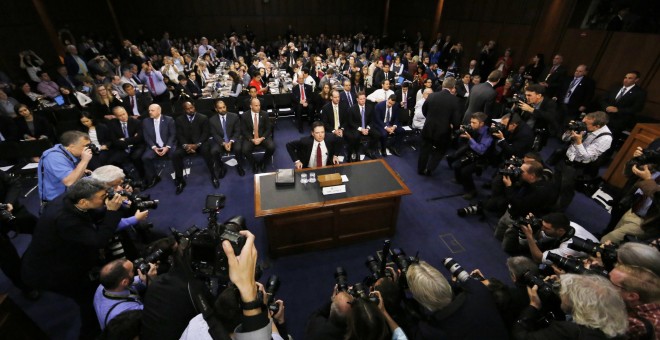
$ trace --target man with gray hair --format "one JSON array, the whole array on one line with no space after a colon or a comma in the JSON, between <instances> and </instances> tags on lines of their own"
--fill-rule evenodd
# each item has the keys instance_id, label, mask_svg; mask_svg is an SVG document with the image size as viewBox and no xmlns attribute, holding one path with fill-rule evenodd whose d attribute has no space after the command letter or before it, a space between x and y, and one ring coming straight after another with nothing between
<instances>
[{"instance_id":1,"label":"man with gray hair","mask_svg":"<svg viewBox=\"0 0 660 340\"><path fill-rule=\"evenodd\" d=\"M70 186L65 194L60 195L47 205L35 229L31 243L23 256L22 276L26 283L36 288L56 292L71 298L79 305L82 322L80 338L91 338L95 336L99 326L92 305L92 299L97 283L93 282L91 270L99 263L99 250L108 244L121 218L120 208L124 198L117 194L109 198L104 183L92 178L82 178Z\"/></svg>"},{"instance_id":2,"label":"man with gray hair","mask_svg":"<svg viewBox=\"0 0 660 340\"><path fill-rule=\"evenodd\" d=\"M492 118L495 100L497 94L494 88L498 83L502 76L502 72L498 70L495 70L490 73L486 82L474 86L471 91L468 99L467 108L463 117L463 124L469 124L472 114L476 112L482 112L486 114L489 119Z\"/></svg>"},{"instance_id":3,"label":"man with gray hair","mask_svg":"<svg viewBox=\"0 0 660 340\"><path fill-rule=\"evenodd\" d=\"M428 94L427 99L423 101L421 108L422 113L426 120L422 132L422 143L418 163L418 174L429 176L437 167L442 158L445 154L450 143L452 130L457 128L460 123L461 115L459 103L459 99L454 95L456 80L452 77L447 77L442 84L442 91ZM426 89L423 94L426 94L429 89ZM415 116L417 116L417 107Z\"/></svg>"}]
</instances>

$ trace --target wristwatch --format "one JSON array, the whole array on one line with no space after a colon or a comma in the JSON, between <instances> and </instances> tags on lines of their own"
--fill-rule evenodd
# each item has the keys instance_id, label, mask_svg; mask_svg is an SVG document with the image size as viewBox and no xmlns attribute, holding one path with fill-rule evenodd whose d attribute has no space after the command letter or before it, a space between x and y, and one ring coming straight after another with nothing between
<instances>
[{"instance_id":1,"label":"wristwatch","mask_svg":"<svg viewBox=\"0 0 660 340\"><path fill-rule=\"evenodd\" d=\"M258 290L257 293L256 299L252 301L248 302L241 302L241 306L242 310L251 310L259 308L262 308L264 304L263 299L263 294L261 290Z\"/></svg>"}]
</instances>

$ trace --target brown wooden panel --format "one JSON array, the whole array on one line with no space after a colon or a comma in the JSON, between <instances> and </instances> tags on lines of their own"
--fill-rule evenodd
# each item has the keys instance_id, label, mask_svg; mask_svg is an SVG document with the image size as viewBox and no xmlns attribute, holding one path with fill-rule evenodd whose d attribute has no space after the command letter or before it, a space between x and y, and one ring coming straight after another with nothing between
<instances>
[{"instance_id":1,"label":"brown wooden panel","mask_svg":"<svg viewBox=\"0 0 660 340\"><path fill-rule=\"evenodd\" d=\"M593 66L601 46L605 42L606 32L604 31L597 31L574 29L567 29L558 51L564 58L564 64L567 65L570 71L572 70L580 64L587 64L591 69L592 76L594 72Z\"/></svg>"},{"instance_id":2,"label":"brown wooden panel","mask_svg":"<svg viewBox=\"0 0 660 340\"><path fill-rule=\"evenodd\" d=\"M529 57L525 55L524 47L532 30L530 25L503 25L500 32L497 42L499 46L499 50L502 54L505 48L512 48L512 56L514 68L515 69L522 65L527 65Z\"/></svg>"},{"instance_id":3,"label":"brown wooden panel","mask_svg":"<svg viewBox=\"0 0 660 340\"><path fill-rule=\"evenodd\" d=\"M598 79L597 87L601 89L608 89L613 86L620 84L627 70L637 70L641 72L643 76L649 74L653 65L660 54L660 39L658 35L633 33L622 33L618 32L613 34L607 45L605 53L593 74L594 78Z\"/></svg>"},{"instance_id":4,"label":"brown wooden panel","mask_svg":"<svg viewBox=\"0 0 660 340\"><path fill-rule=\"evenodd\" d=\"M383 200L380 204L375 202L367 205L362 205L337 208L338 220L345 221L351 221L350 224L339 223L336 227L337 233L343 237L353 237L375 232L381 232L392 229L396 221L396 199Z\"/></svg>"},{"instance_id":5,"label":"brown wooden panel","mask_svg":"<svg viewBox=\"0 0 660 340\"><path fill-rule=\"evenodd\" d=\"M660 124L637 124L632 130L630 135L613 160L603 177L606 182L614 187L621 188L625 185L626 179L623 174L623 170L627 161L631 159L633 154L637 147L645 148L647 146L655 139L660 137Z\"/></svg>"}]
</instances>

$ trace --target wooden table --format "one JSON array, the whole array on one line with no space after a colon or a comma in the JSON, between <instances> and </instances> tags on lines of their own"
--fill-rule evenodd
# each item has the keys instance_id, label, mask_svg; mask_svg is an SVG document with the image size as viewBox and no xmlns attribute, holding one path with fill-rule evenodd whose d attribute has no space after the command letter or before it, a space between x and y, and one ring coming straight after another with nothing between
<instances>
[{"instance_id":1,"label":"wooden table","mask_svg":"<svg viewBox=\"0 0 660 340\"><path fill-rule=\"evenodd\" d=\"M295 187L275 187L275 173L260 174L255 176L255 217L264 217L270 254L276 256L335 247L346 243L393 236L395 232L401 196L411 194L408 188L385 161L380 159L320 168L297 170ZM317 176L332 173L339 173L348 177L345 193L324 196L318 183L302 185L299 181L301 172L315 172Z\"/></svg>"}]
</instances>

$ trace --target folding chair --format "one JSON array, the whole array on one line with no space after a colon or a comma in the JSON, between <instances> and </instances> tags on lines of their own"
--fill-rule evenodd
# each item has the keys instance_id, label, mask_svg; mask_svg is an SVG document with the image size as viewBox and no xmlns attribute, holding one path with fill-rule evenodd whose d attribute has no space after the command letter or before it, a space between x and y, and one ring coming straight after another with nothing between
<instances>
[{"instance_id":1,"label":"folding chair","mask_svg":"<svg viewBox=\"0 0 660 340\"><path fill-rule=\"evenodd\" d=\"M18 143L18 150L20 157L29 159L35 157L40 157L44 152L52 147L52 143L47 139L38 139L40 140L26 141L22 141ZM28 176L32 178L35 178L37 174L37 167L29 169L22 169L18 170L18 174L22 177L24 176ZM38 187L38 183L32 187L23 197L26 198Z\"/></svg>"}]
</instances>

